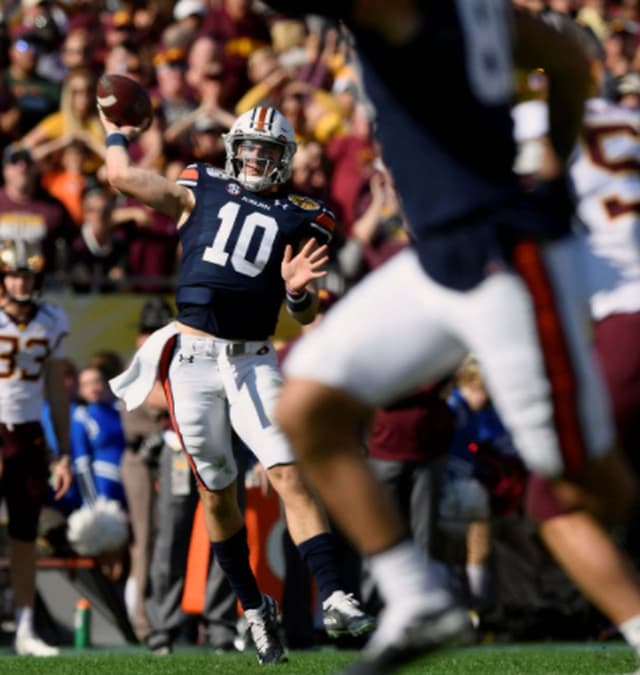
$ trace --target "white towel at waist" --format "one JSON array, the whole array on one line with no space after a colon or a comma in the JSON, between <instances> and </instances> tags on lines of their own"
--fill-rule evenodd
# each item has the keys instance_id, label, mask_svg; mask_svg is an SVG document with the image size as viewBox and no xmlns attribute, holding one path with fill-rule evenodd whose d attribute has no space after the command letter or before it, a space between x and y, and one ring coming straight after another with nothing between
<instances>
[{"instance_id":1,"label":"white towel at waist","mask_svg":"<svg viewBox=\"0 0 640 675\"><path fill-rule=\"evenodd\" d=\"M168 340L178 333L176 321L169 324L151 334L140 348L135 353L128 368L121 374L109 380L109 384L115 396L123 400L128 411L132 410L142 405L149 394L156 380L160 358L164 347Z\"/></svg>"}]
</instances>

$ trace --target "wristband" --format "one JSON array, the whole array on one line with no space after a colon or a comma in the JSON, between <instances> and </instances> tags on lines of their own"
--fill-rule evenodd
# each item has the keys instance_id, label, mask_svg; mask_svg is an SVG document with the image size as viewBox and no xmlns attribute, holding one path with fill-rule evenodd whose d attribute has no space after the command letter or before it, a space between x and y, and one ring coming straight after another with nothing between
<instances>
[{"instance_id":1,"label":"wristband","mask_svg":"<svg viewBox=\"0 0 640 675\"><path fill-rule=\"evenodd\" d=\"M292 299L299 298L303 296L308 292L306 288L304 288L301 290L294 290L290 288L285 284L285 289L287 296L291 297Z\"/></svg>"},{"instance_id":2,"label":"wristband","mask_svg":"<svg viewBox=\"0 0 640 675\"><path fill-rule=\"evenodd\" d=\"M123 133L116 131L109 133L106 138L106 147L108 148L113 146L117 146L122 147L126 150L129 146L129 140Z\"/></svg>"},{"instance_id":3,"label":"wristband","mask_svg":"<svg viewBox=\"0 0 640 675\"><path fill-rule=\"evenodd\" d=\"M313 297L306 288L305 290L294 295L288 291L286 293L286 303L288 308L293 312L301 312L307 309L313 303Z\"/></svg>"}]
</instances>

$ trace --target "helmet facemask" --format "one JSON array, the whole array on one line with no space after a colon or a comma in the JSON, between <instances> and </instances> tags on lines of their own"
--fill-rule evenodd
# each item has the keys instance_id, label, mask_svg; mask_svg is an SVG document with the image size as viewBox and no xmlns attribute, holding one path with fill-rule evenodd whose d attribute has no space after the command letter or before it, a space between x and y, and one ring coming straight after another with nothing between
<instances>
[{"instance_id":1,"label":"helmet facemask","mask_svg":"<svg viewBox=\"0 0 640 675\"><path fill-rule=\"evenodd\" d=\"M261 191L286 181L290 173L285 177L287 164L282 161L286 148L286 144L258 139L245 139L233 141L234 148L232 156L233 174L244 187L252 191Z\"/></svg>"}]
</instances>

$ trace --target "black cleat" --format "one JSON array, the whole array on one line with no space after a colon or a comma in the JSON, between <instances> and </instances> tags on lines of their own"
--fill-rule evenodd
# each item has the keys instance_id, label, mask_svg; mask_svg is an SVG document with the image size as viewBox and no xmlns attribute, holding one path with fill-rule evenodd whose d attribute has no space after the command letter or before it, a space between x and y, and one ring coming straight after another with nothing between
<instances>
[{"instance_id":1,"label":"black cleat","mask_svg":"<svg viewBox=\"0 0 640 675\"><path fill-rule=\"evenodd\" d=\"M146 646L151 653L158 656L164 656L172 654L173 650L173 644L170 634L163 632L156 632L149 635L146 640Z\"/></svg>"}]
</instances>

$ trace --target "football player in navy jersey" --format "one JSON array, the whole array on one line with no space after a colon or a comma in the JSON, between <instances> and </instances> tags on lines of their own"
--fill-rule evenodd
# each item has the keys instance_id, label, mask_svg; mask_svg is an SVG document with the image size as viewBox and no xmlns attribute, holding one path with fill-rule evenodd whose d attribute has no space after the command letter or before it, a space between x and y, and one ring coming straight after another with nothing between
<instances>
[{"instance_id":1,"label":"football player in navy jersey","mask_svg":"<svg viewBox=\"0 0 640 675\"><path fill-rule=\"evenodd\" d=\"M615 447L607 398L582 330L589 320L574 266L575 241L569 234L570 209L562 165L574 145L589 87L589 66L576 43L527 13L515 11L507 0L351 0L268 0L273 9L295 15L305 12L343 21L353 35L367 93L377 110L376 123L385 161L391 169L413 232L413 245L370 274L331 310L321 325L296 345L284 365L286 380L275 414L292 443L303 473L340 526L366 557L386 605L359 667L361 672L386 672L403 660L443 645L467 632L464 616L436 572L408 540L397 515L364 462L354 433L370 410L453 371L469 351L476 353L491 396L532 476L527 507L551 553L576 584L640 653L640 588L628 562L601 527L626 517L636 496L636 484ZM560 168L554 181L537 184L533 193L525 193L513 176L514 147L510 116L514 63L525 68L543 67L548 79L551 140ZM423 77L433 95L419 94Z\"/></svg>"},{"instance_id":2,"label":"football player in navy jersey","mask_svg":"<svg viewBox=\"0 0 640 675\"><path fill-rule=\"evenodd\" d=\"M236 496L236 469L231 442L232 427L265 467L272 484L282 499L288 528L301 556L318 581L325 627L330 635L367 633L374 628L374 619L363 612L353 596L345 592L338 576L334 544L323 513L299 477L289 445L271 418L282 381L274 348L270 342L283 300L292 316L304 325L314 319L318 302L313 283L325 274L327 244L334 227L334 216L322 203L285 189L296 147L293 129L283 115L273 108L259 107L240 115L225 137L226 172L198 163L185 167L175 184L155 172L133 167L127 151L128 143L141 129L116 126L102 116L107 135L106 169L110 185L175 219L183 251L176 298L177 320L150 337L136 354L128 370L110 383L130 410L143 402L158 375L163 385L173 424L197 479L205 509L205 520L215 554L245 612L260 663L277 663L287 660L277 630L277 606L274 600L260 592L249 565L246 531Z\"/></svg>"}]
</instances>

